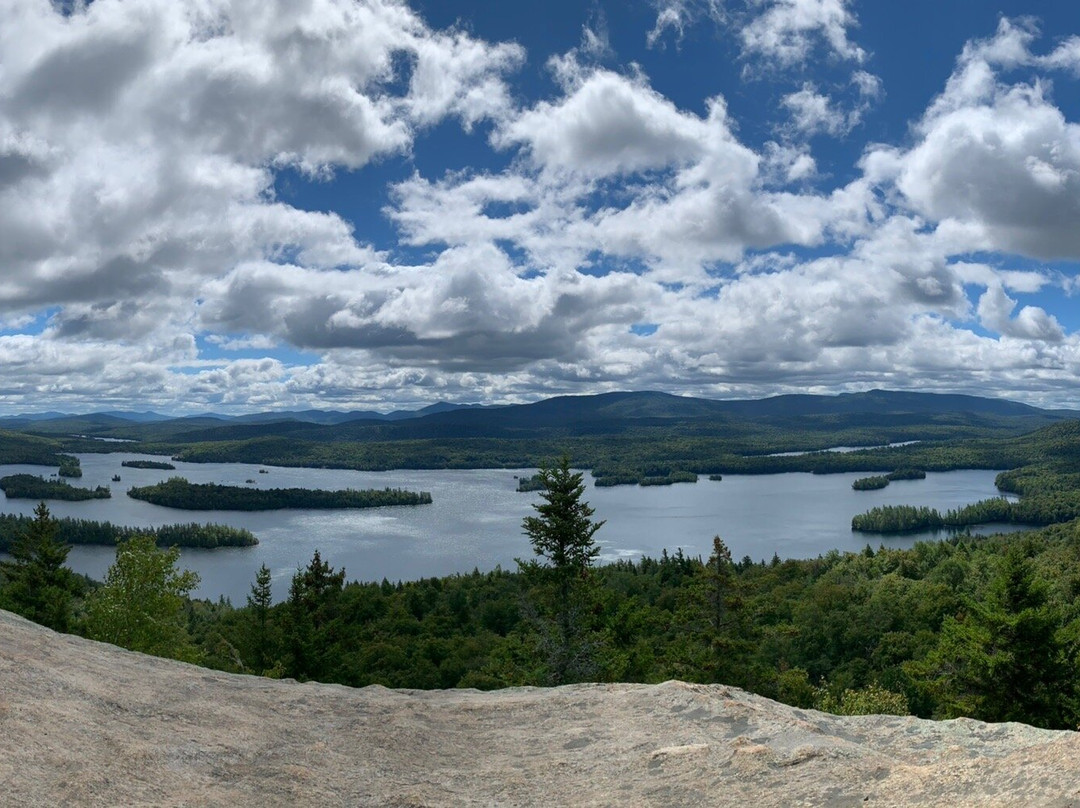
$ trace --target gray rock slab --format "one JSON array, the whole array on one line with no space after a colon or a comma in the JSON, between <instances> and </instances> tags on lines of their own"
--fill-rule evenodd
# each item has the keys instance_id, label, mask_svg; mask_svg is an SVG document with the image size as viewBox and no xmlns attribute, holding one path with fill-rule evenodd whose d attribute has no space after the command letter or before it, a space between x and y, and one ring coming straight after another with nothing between
<instances>
[{"instance_id":1,"label":"gray rock slab","mask_svg":"<svg viewBox=\"0 0 1080 808\"><path fill-rule=\"evenodd\" d=\"M539 806L578 805L900 806L909 805L1022 806L1080 806L1080 735L1013 724L989 724L965 719L940 722L887 716L841 717L786 706L727 686L668 682L657 685L604 684L512 689L497 692L361 689L224 674L55 633L0 611L0 804L21 806L126 805L199 806Z\"/></svg>"}]
</instances>

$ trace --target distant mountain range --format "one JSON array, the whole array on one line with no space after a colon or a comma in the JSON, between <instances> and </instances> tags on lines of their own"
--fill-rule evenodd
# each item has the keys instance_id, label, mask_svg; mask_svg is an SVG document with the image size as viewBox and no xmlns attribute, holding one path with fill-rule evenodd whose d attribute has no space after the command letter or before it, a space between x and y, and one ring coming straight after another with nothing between
<instances>
[{"instance_id":1,"label":"distant mountain range","mask_svg":"<svg viewBox=\"0 0 1080 808\"><path fill-rule=\"evenodd\" d=\"M76 427L85 427L92 431L124 425L171 422L187 424L193 427L230 424L259 424L289 422L330 425L360 420L394 421L422 417L432 414L461 409L480 409L482 405L439 402L414 411L400 410L384 413L373 411L307 410L299 411L271 411L233 416L215 413L175 417L153 412L107 411L84 414L65 413L53 411L0 417L0 428L18 429L47 427L49 432L66 431Z\"/></svg>"},{"instance_id":2,"label":"distant mountain range","mask_svg":"<svg viewBox=\"0 0 1080 808\"><path fill-rule=\"evenodd\" d=\"M836 395L785 395L756 400L711 400L647 391L556 397L524 405L488 406L439 403L414 411L393 412L317 410L266 412L237 416L214 414L173 418L150 412L114 411L77 415L52 412L0 418L0 428L56 435L77 435L159 441L237 440L272 435L324 441L376 436L382 440L460 437L523 437L534 431L567 430L580 435L622 430L629 425L660 425L686 422L698 425L718 425L741 421L774 422L796 427L799 420L829 418L839 423L902 423L911 419L963 417L971 419L1031 419L1033 427L1064 418L1080 417L1080 413L1066 410L1046 410L1015 402L978 396L873 390L868 392Z\"/></svg>"}]
</instances>

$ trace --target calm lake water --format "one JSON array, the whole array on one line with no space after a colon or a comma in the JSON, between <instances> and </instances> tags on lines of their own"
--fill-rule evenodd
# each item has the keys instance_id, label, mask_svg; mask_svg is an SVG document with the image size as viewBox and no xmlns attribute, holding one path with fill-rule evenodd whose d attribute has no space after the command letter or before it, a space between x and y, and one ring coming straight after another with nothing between
<instances>
[{"instance_id":1,"label":"calm lake water","mask_svg":"<svg viewBox=\"0 0 1080 808\"><path fill-rule=\"evenodd\" d=\"M516 493L516 477L536 470L448 470L373 472L287 468L229 463L198 464L177 462L175 472L121 468L123 459L170 459L121 453L80 455L84 476L72 484L83 486L111 485L113 499L82 502L48 502L53 514L139 527L193 522L216 522L250 529L261 541L255 548L183 549L180 563L202 576L198 596L216 599L222 595L242 605L261 563L273 570L275 599L286 598L293 573L309 562L315 550L336 569L344 566L349 580L403 580L515 566L515 559L530 557L531 548L519 525L539 495ZM698 483L669 486L594 488L589 474L586 498L606 524L596 535L603 561L659 555L663 549L708 557L714 535L721 535L737 559L747 555L755 559L814 557L832 550L859 551L867 544L905 547L934 534L883 538L850 532L850 518L878 504L921 504L944 510L996 495L993 471L967 470L928 474L926 480L894 482L881 491L853 492L851 482L862 474L731 475L716 483L703 476ZM359 510L183 511L153 505L125 496L130 486L152 484L176 474L193 481L271 488L298 487L330 489L398 487L432 492L433 505ZM114 548L73 547L68 560L73 569L101 579L114 557ZM5 512L31 514L36 501L8 500L0 505ZM40 475L49 471L40 466L0 465L0 476L22 472ZM121 474L122 482L111 483L113 474Z\"/></svg>"}]
</instances>

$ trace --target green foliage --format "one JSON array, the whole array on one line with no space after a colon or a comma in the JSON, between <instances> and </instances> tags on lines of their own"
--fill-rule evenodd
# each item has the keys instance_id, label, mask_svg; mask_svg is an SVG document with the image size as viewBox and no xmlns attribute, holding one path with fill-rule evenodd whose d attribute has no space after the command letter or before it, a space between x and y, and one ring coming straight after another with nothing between
<instances>
[{"instance_id":1,"label":"green foliage","mask_svg":"<svg viewBox=\"0 0 1080 808\"><path fill-rule=\"evenodd\" d=\"M48 480L42 477L28 474L16 474L0 478L0 488L9 499L21 498L28 499L77 501L110 498L111 494L108 487L99 486L94 489L75 487L62 480Z\"/></svg>"},{"instance_id":2,"label":"green foliage","mask_svg":"<svg viewBox=\"0 0 1080 808\"><path fill-rule=\"evenodd\" d=\"M78 545L104 545L113 546L136 535L143 534L152 535L157 545L164 547L172 546L210 548L230 546L255 546L259 541L249 530L218 524L180 524L168 525L157 528L138 528L115 525L109 522L86 520L65 517L56 520L59 539L67 544ZM30 517L12 514L0 514L0 552L6 551L31 522Z\"/></svg>"},{"instance_id":3,"label":"green foliage","mask_svg":"<svg viewBox=\"0 0 1080 808\"><path fill-rule=\"evenodd\" d=\"M941 513L932 508L908 506L880 506L852 518L852 529L856 531L884 533L895 533L953 528L992 523L1014 523L1040 526L1062 522L1080 517L1080 492L1060 492L1040 495L1031 495L1018 502L1013 502L1001 497L994 497Z\"/></svg>"},{"instance_id":4,"label":"green foliage","mask_svg":"<svg viewBox=\"0 0 1080 808\"><path fill-rule=\"evenodd\" d=\"M522 524L524 533L529 537L535 555L544 559L561 579L569 579L581 575L600 551L593 538L604 522L593 522L591 518L595 511L581 498L585 488L581 473L572 472L569 467L569 456L563 455L558 464L552 467L542 467L538 475L545 486L541 498L545 501L533 506L539 515L526 517Z\"/></svg>"},{"instance_id":5,"label":"green foliage","mask_svg":"<svg viewBox=\"0 0 1080 808\"><path fill-rule=\"evenodd\" d=\"M27 520L19 534L7 547L13 560L0 562L0 606L57 631L68 631L70 627L74 600L83 590L80 580L65 564L70 548L57 539L58 525L43 502L36 507L34 520Z\"/></svg>"},{"instance_id":6,"label":"green foliage","mask_svg":"<svg viewBox=\"0 0 1080 808\"><path fill-rule=\"evenodd\" d=\"M596 487L611 487L619 485L664 486L679 483L697 483L698 475L692 472L661 469L661 473L649 473L657 470L651 469L643 473L614 473L603 471L594 474Z\"/></svg>"},{"instance_id":7,"label":"green foliage","mask_svg":"<svg viewBox=\"0 0 1080 808\"><path fill-rule=\"evenodd\" d=\"M1063 637L1063 617L1060 608L1050 602L1046 585L1037 578L1023 546L1019 544L1007 548L984 600L967 599L963 613L945 620L937 645L925 659L909 663L908 668L924 690L931 693L937 705L936 714L945 717L968 716L988 721L1019 721L1045 727L1062 727L1073 710L1076 689L1074 661Z\"/></svg>"},{"instance_id":8,"label":"green foliage","mask_svg":"<svg viewBox=\"0 0 1080 808\"><path fill-rule=\"evenodd\" d=\"M187 596L199 584L199 576L193 572L176 570L179 548L157 549L151 536L136 536L117 546L115 563L108 569L104 584L87 598L86 632L91 638L121 646L130 650L187 661L197 661L199 655L190 638L185 622L185 604Z\"/></svg>"},{"instance_id":9,"label":"green foliage","mask_svg":"<svg viewBox=\"0 0 1080 808\"><path fill-rule=\"evenodd\" d=\"M698 475L691 472L679 471L674 471L662 476L648 476L642 477L638 482L642 486L671 485L678 483L696 483L698 479Z\"/></svg>"},{"instance_id":10,"label":"green foliage","mask_svg":"<svg viewBox=\"0 0 1080 808\"><path fill-rule=\"evenodd\" d=\"M348 489L336 491L315 490L295 488L267 490L214 484L194 484L181 477L174 477L155 485L129 488L128 496L162 506L193 510L230 510L251 511L296 508L328 509L333 508L367 508L397 505L431 504L431 495L426 492L416 493L392 488L360 490Z\"/></svg>"},{"instance_id":11,"label":"green foliage","mask_svg":"<svg viewBox=\"0 0 1080 808\"><path fill-rule=\"evenodd\" d=\"M271 589L272 578L270 569L263 563L258 571L247 600L249 619L248 646L255 671L264 673L273 670L271 662L276 658L276 651L279 641L275 635L271 621L272 594Z\"/></svg>"},{"instance_id":12,"label":"green foliage","mask_svg":"<svg viewBox=\"0 0 1080 808\"><path fill-rule=\"evenodd\" d=\"M523 493L544 490L545 486L544 482L539 474L519 478L518 482L517 491Z\"/></svg>"},{"instance_id":13,"label":"green foliage","mask_svg":"<svg viewBox=\"0 0 1080 808\"><path fill-rule=\"evenodd\" d=\"M324 680L332 675L334 664L329 652L332 646L330 640L334 635L340 597L344 583L345 569L334 571L316 550L309 565L294 575L284 615L283 627L286 649L285 669L288 675L301 679L310 678Z\"/></svg>"},{"instance_id":14,"label":"green foliage","mask_svg":"<svg viewBox=\"0 0 1080 808\"><path fill-rule=\"evenodd\" d=\"M886 478L891 481L906 480L920 480L926 478L926 471L919 469L909 469L898 469L886 475Z\"/></svg>"},{"instance_id":15,"label":"green foliage","mask_svg":"<svg viewBox=\"0 0 1080 808\"><path fill-rule=\"evenodd\" d=\"M853 490L877 490L882 489L888 486L890 481L890 477L882 475L883 476L874 476L856 479L852 484Z\"/></svg>"},{"instance_id":16,"label":"green foliage","mask_svg":"<svg viewBox=\"0 0 1080 808\"><path fill-rule=\"evenodd\" d=\"M784 703L801 708L814 708L818 702L819 690L810 683L807 671L801 668L793 668L779 672L776 678L777 698Z\"/></svg>"},{"instance_id":17,"label":"green foliage","mask_svg":"<svg viewBox=\"0 0 1080 808\"><path fill-rule=\"evenodd\" d=\"M291 426L288 434L239 437L243 429L215 430L213 434L171 434L169 443L146 444L145 449L193 462L238 462L296 466L381 470L409 468L518 468L535 466L565 450L572 454L580 467L592 469L599 485L638 484L642 478L686 474L814 472L886 472L914 468L938 471L962 468L1007 469L1027 464L1042 456L1043 437L1018 438L1014 436L1046 424L1048 418L977 416L897 413L894 417L853 413L844 415L812 415L795 418L606 418L568 428L565 423L486 430L478 424L475 435L462 429L427 427L420 423L372 424L328 428ZM835 445L875 446L906 441L923 443L842 453L817 451ZM139 434L145 437L162 427L150 425ZM784 456L787 452L814 452Z\"/></svg>"},{"instance_id":18,"label":"green foliage","mask_svg":"<svg viewBox=\"0 0 1080 808\"><path fill-rule=\"evenodd\" d=\"M940 514L936 509L906 505L876 507L863 514L853 516L851 526L853 531L884 533L899 533L941 529L945 524Z\"/></svg>"},{"instance_id":19,"label":"green foliage","mask_svg":"<svg viewBox=\"0 0 1080 808\"><path fill-rule=\"evenodd\" d=\"M182 524L165 525L151 530L143 530L155 537L155 543L159 546L171 546L204 548L229 547L246 547L258 544L258 540L249 530L225 525L188 523ZM125 528L122 534L126 534L139 529Z\"/></svg>"},{"instance_id":20,"label":"green foliage","mask_svg":"<svg viewBox=\"0 0 1080 808\"><path fill-rule=\"evenodd\" d=\"M0 464L28 464L54 467L58 465L57 453L61 446L60 442L52 439L18 433L6 430L0 430Z\"/></svg>"},{"instance_id":21,"label":"green foliage","mask_svg":"<svg viewBox=\"0 0 1080 808\"><path fill-rule=\"evenodd\" d=\"M1017 537L961 538L917 544L913 549L828 554L817 559L732 562L721 540L706 561L679 552L585 569L569 598L570 642L564 645L553 568L532 562L516 573L499 570L400 583L344 583L344 573L318 557L296 574L286 602L270 603L268 572L260 570L246 607L193 602L188 619L205 660L216 667L348 684L422 688L540 685L573 680L658 682L673 678L699 682L724 682L803 707L818 707L843 713L910 712L926 717L964 714L1070 728L1080 721L1075 653L1080 627L1080 521Z\"/></svg>"},{"instance_id":22,"label":"green foliage","mask_svg":"<svg viewBox=\"0 0 1080 808\"><path fill-rule=\"evenodd\" d=\"M908 700L904 694L890 691L874 683L855 689L847 688L838 695L833 694L825 685L817 689L814 708L822 711L847 716L880 714L887 715L910 715Z\"/></svg>"}]
</instances>

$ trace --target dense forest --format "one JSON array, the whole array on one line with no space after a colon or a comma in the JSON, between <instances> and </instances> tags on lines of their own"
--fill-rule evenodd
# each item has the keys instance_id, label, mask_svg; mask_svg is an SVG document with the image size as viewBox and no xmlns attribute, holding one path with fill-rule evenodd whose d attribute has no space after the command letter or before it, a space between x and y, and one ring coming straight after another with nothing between
<instances>
[{"instance_id":1,"label":"dense forest","mask_svg":"<svg viewBox=\"0 0 1080 808\"><path fill-rule=\"evenodd\" d=\"M968 438L964 429L935 431L938 442L841 453L824 451L793 455L771 454L793 446L788 429L747 437L736 434L696 435L660 428L649 430L634 430L614 436L579 436L562 439L532 438L468 438L366 442L308 442L273 436L246 440L178 445L168 444L147 447L147 451L172 453L179 460L195 462L225 462L371 470L451 468L533 468L568 450L580 467L590 469L598 482L607 478L607 484L637 484L644 478L674 475L763 474L801 471L814 473L885 472L911 467L934 471L974 468L1003 470L1023 465L1035 459L1021 441ZM872 443L924 434L923 430L893 431L823 431L809 448L819 448L841 442Z\"/></svg>"},{"instance_id":2,"label":"dense forest","mask_svg":"<svg viewBox=\"0 0 1080 808\"><path fill-rule=\"evenodd\" d=\"M129 488L128 496L167 507L191 510L227 510L254 511L299 508L331 509L336 508L367 508L389 506L430 504L432 500L429 493L387 488L358 490L350 489L332 491L296 488L278 489L262 489L214 484L195 484L181 477L174 477L155 485Z\"/></svg>"},{"instance_id":3,"label":"dense forest","mask_svg":"<svg viewBox=\"0 0 1080 808\"><path fill-rule=\"evenodd\" d=\"M1016 524L1038 526L1059 523L1080 517L1080 497L1072 496L1051 497L1033 495L1016 502L1000 497L991 498L940 513L935 509L923 506L880 506L852 518L852 530L886 534L965 527L986 524Z\"/></svg>"},{"instance_id":4,"label":"dense forest","mask_svg":"<svg viewBox=\"0 0 1080 808\"><path fill-rule=\"evenodd\" d=\"M351 433L343 424L316 441L296 434L261 434L249 438L148 444L144 451L170 454L181 460L196 462L229 462L369 470L455 468L525 468L538 466L568 451L579 467L589 469L599 485L689 482L695 475L766 474L791 472L888 474L966 469L1008 470L1040 463L1057 439L1077 428L1077 421L1059 421L1032 433L1029 419L983 418L901 415L873 419L852 414L843 416L813 416L756 421L681 420L630 421L606 425L588 422L576 430L535 429L503 430L501 437L448 436L383 438L388 427L355 428ZM838 445L883 447L842 452L814 451Z\"/></svg>"},{"instance_id":5,"label":"dense forest","mask_svg":"<svg viewBox=\"0 0 1080 808\"><path fill-rule=\"evenodd\" d=\"M289 600L273 606L211 604L192 603L187 623L205 662L216 667L362 685L377 683L397 687L499 687L576 680L657 682L672 678L736 685L791 704L847 712L909 712L926 717L972 716L988 720L1020 720L1040 726L1074 727L1080 717L1075 699L1080 628L1080 522L1017 538L964 539L920 544L910 550L879 549L802 561L731 562L721 541L710 559L687 558L680 553L589 569L572 611L577 636L574 676L555 678L559 632L550 591L529 569L469 574L404 583L345 583L345 573L316 558L294 577Z\"/></svg>"},{"instance_id":6,"label":"dense forest","mask_svg":"<svg viewBox=\"0 0 1080 808\"><path fill-rule=\"evenodd\" d=\"M543 490L545 486L539 474L533 475L525 476L518 478L518 484L516 489L519 493L523 493Z\"/></svg>"},{"instance_id":7,"label":"dense forest","mask_svg":"<svg viewBox=\"0 0 1080 808\"><path fill-rule=\"evenodd\" d=\"M34 436L6 430L0 430L0 464L25 464L58 467L60 460L57 454L70 443L56 439Z\"/></svg>"},{"instance_id":8,"label":"dense forest","mask_svg":"<svg viewBox=\"0 0 1080 808\"><path fill-rule=\"evenodd\" d=\"M853 490L879 490L888 486L892 481L901 480L912 480L925 479L927 473L920 469L899 469L884 475L876 475L857 479L852 484Z\"/></svg>"},{"instance_id":9,"label":"dense forest","mask_svg":"<svg viewBox=\"0 0 1080 808\"><path fill-rule=\"evenodd\" d=\"M882 474L908 468L938 471L962 468L1013 469L1038 461L1038 450L1020 436L1064 420L1065 415L992 399L873 391L849 396L785 396L759 401L715 401L645 393L623 393L555 398L529 405L438 412L400 420L345 419L331 424L267 418L253 423L230 423L214 418L175 419L141 425L106 416L26 422L23 428L45 432L40 437L0 432L0 460L56 464L56 452L128 452L134 444L109 441L137 441L139 451L195 462L228 462L368 470L460 468L537 468L566 450L602 484L666 484L692 480L694 475L807 471L816 473L859 472ZM838 446L871 447L912 441L921 443L847 452L816 451ZM106 438L71 437L72 433Z\"/></svg>"},{"instance_id":10,"label":"dense forest","mask_svg":"<svg viewBox=\"0 0 1080 808\"><path fill-rule=\"evenodd\" d=\"M0 478L0 488L8 498L48 500L82 501L92 499L105 499L111 497L110 488L99 486L92 489L73 486L63 480L49 480L42 477L29 474L16 474Z\"/></svg>"},{"instance_id":11,"label":"dense forest","mask_svg":"<svg viewBox=\"0 0 1080 808\"><path fill-rule=\"evenodd\" d=\"M99 545L114 546L137 535L149 535L153 537L157 545L163 547L175 546L205 548L255 546L259 540L247 529L217 524L178 524L162 526L157 528L138 528L113 524L107 521L96 521L63 517L56 520L59 541L73 545ZM17 538L27 531L32 521L31 517L12 514L0 514L0 552L7 552Z\"/></svg>"}]
</instances>

